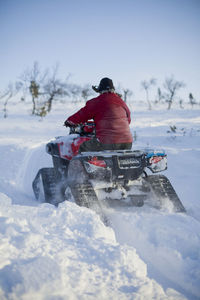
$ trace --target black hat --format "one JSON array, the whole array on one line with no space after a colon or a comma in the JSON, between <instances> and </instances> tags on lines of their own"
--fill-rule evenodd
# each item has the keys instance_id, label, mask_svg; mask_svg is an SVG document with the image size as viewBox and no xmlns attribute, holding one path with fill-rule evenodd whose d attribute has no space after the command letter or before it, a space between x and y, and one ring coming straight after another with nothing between
<instances>
[{"instance_id":1,"label":"black hat","mask_svg":"<svg viewBox=\"0 0 200 300\"><path fill-rule=\"evenodd\" d=\"M103 78L103 80L102 78L98 87L94 86L91 87L97 92L100 92L108 90L108 91L111 90L115 90L112 80L108 78Z\"/></svg>"}]
</instances>

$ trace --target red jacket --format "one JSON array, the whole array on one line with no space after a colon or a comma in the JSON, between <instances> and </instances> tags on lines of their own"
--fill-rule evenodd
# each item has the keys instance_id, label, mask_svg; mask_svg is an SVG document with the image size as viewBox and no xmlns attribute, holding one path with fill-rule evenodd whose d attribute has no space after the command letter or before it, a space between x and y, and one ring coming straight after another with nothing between
<instances>
[{"instance_id":1,"label":"red jacket","mask_svg":"<svg viewBox=\"0 0 200 300\"><path fill-rule=\"evenodd\" d=\"M129 125L131 121L129 109L126 104L117 94L113 93L103 93L97 97L87 101L85 107L81 108L78 112L68 118L67 120L77 124L85 122L93 118L96 126L96 135L100 142L104 144L127 143L132 143L132 136L130 130Z\"/></svg>"}]
</instances>

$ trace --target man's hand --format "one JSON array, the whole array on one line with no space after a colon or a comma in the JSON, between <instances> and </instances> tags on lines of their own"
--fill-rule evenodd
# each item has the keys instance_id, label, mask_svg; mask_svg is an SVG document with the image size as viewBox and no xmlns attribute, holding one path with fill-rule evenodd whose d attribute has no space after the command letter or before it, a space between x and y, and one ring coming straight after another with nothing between
<instances>
[{"instance_id":1,"label":"man's hand","mask_svg":"<svg viewBox=\"0 0 200 300\"><path fill-rule=\"evenodd\" d=\"M74 127L77 125L72 122L68 120L67 119L64 123L64 126L69 127Z\"/></svg>"}]
</instances>

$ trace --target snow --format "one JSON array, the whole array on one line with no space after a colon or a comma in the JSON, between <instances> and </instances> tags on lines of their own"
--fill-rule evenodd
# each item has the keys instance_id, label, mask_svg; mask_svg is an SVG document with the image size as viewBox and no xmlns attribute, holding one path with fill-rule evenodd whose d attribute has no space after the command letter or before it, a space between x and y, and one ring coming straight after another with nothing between
<instances>
[{"instance_id":1,"label":"snow","mask_svg":"<svg viewBox=\"0 0 200 300\"><path fill-rule=\"evenodd\" d=\"M200 299L200 200L199 193L200 175L200 110L176 109L170 111L159 109L150 111L142 110L141 106L131 105L132 117L131 130L136 139L132 149L151 148L164 149L168 156L168 170L163 172L170 180L188 213L175 213L168 205L161 211L145 206L141 208L105 209L106 213L110 220L112 226L105 226L95 212L83 207L79 207L71 201L65 201L57 207L43 203L38 203L34 198L31 184L39 168L52 166L51 157L45 151L45 144L57 136L67 135L68 131L62 125L67 116L79 108L66 104L58 104L48 116L42 119L28 115L29 107L27 103L9 108L9 115L7 119L0 118L0 242L0 299L97 299ZM176 132L170 131L170 126L177 126Z\"/></svg>"}]
</instances>

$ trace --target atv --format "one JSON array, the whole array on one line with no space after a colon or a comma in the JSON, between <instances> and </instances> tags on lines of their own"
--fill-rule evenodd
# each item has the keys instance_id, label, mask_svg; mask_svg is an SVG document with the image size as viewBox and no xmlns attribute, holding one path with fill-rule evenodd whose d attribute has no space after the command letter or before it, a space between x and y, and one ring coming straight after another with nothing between
<instances>
[{"instance_id":1,"label":"atv","mask_svg":"<svg viewBox=\"0 0 200 300\"><path fill-rule=\"evenodd\" d=\"M52 156L53 163L53 167L40 169L37 174L32 184L34 193L37 200L57 205L73 196L75 202L80 206L84 206L93 209L102 216L102 205L115 206L133 206L140 207L146 204L160 209L170 204L175 212L184 212L186 211L170 182L166 176L154 174L167 169L167 156L165 151L148 149L140 150L108 150L97 152L85 152L79 153L79 148L81 144L95 136L95 125L91 121L71 128L68 136L57 137L46 145L46 152ZM148 175L148 170L152 171L153 175Z\"/></svg>"}]
</instances>

